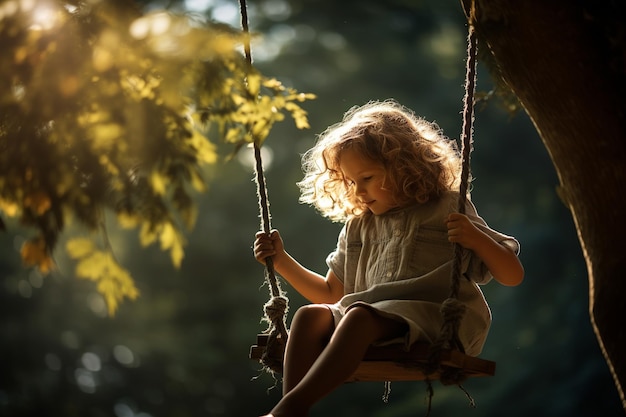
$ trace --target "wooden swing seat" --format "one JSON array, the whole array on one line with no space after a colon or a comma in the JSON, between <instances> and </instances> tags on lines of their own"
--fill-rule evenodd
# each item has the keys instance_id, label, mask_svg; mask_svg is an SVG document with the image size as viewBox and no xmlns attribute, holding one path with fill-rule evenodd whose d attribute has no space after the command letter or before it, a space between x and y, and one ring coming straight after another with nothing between
<instances>
[{"instance_id":1,"label":"wooden swing seat","mask_svg":"<svg viewBox=\"0 0 626 417\"><path fill-rule=\"evenodd\" d=\"M422 369L428 362L430 354L430 344L423 342L416 342L408 352L396 346L373 346L369 348L363 360L355 372L346 382L367 381L400 381L437 380L441 377L439 370L427 376ZM467 377L493 376L495 372L495 362L467 355L455 350L446 349L441 352L441 367L462 369ZM257 334L257 344L251 346L249 355L250 359L260 361L265 351L268 338L268 334ZM275 354L281 358L284 351L284 344Z\"/></svg>"}]
</instances>

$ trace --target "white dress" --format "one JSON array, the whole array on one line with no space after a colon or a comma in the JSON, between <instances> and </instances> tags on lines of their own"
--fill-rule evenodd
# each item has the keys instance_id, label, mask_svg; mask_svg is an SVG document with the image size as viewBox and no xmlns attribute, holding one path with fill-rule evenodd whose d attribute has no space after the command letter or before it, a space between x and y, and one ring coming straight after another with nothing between
<instances>
[{"instance_id":1,"label":"white dress","mask_svg":"<svg viewBox=\"0 0 626 417\"><path fill-rule=\"evenodd\" d=\"M344 285L344 297L337 303L329 306L337 323L352 306L365 305L383 316L406 322L409 329L404 338L391 340L384 343L403 343L407 349L417 340L433 343L439 335L442 323L440 304L449 296L450 280L454 246L448 242L446 222L449 213L457 211L458 192L449 192L440 199L426 204L391 210L381 215L366 214L349 220L344 226L339 236L336 250L327 257L327 264ZM468 355L476 356L481 352L491 323L491 312L478 284L485 284L493 278L481 260L470 251L465 250L461 270L468 279L462 278L458 299L467 306L459 331L459 337ZM477 214L474 205L468 200L465 214L482 230L498 242L519 253L519 244L516 239L493 230Z\"/></svg>"}]
</instances>

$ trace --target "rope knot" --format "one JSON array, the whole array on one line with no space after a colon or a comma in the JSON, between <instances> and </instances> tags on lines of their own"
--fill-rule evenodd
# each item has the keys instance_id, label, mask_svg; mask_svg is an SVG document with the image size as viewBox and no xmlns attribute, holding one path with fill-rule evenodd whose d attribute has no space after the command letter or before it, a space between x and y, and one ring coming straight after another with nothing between
<instances>
[{"instance_id":1,"label":"rope knot","mask_svg":"<svg viewBox=\"0 0 626 417\"><path fill-rule=\"evenodd\" d=\"M448 298L444 300L440 308L444 323L445 322L452 321L450 322L460 323L461 319L462 319L466 309L466 306L462 302L455 298Z\"/></svg>"},{"instance_id":2,"label":"rope knot","mask_svg":"<svg viewBox=\"0 0 626 417\"><path fill-rule=\"evenodd\" d=\"M440 347L456 349L464 353L464 349L458 334L459 328L466 309L465 305L457 299L453 298L449 298L444 300L440 308L443 319L439 341Z\"/></svg>"},{"instance_id":3,"label":"rope knot","mask_svg":"<svg viewBox=\"0 0 626 417\"><path fill-rule=\"evenodd\" d=\"M288 307L288 299L283 296L274 296L264 305L264 309L267 320L271 323L276 323L282 321Z\"/></svg>"},{"instance_id":4,"label":"rope knot","mask_svg":"<svg viewBox=\"0 0 626 417\"><path fill-rule=\"evenodd\" d=\"M265 315L264 320L269 323L269 327L266 331L268 334L268 338L265 351L262 355L261 360L265 368L273 373L282 373L284 348L288 335L285 327L284 320L288 307L288 300L284 295L272 296L264 306Z\"/></svg>"}]
</instances>

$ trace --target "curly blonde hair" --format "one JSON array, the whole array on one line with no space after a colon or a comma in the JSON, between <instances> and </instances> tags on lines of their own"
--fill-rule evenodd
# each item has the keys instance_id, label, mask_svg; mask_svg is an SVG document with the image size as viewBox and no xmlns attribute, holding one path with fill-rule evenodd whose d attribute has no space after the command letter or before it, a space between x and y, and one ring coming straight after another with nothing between
<instances>
[{"instance_id":1,"label":"curly blonde hair","mask_svg":"<svg viewBox=\"0 0 626 417\"><path fill-rule=\"evenodd\" d=\"M364 157L383 165L385 171L384 188L390 190L399 207L417 203L424 203L458 187L461 171L461 159L455 142L445 137L438 126L415 115L413 111L392 100L370 102L360 107L356 106L347 111L342 121L330 127L319 136L315 145L303 155L302 162L304 177L298 184L301 191L300 201L314 206L324 216L336 221L342 221L368 212L367 207L360 203L353 190L346 181L340 169L341 152L346 149L355 150Z\"/></svg>"}]
</instances>

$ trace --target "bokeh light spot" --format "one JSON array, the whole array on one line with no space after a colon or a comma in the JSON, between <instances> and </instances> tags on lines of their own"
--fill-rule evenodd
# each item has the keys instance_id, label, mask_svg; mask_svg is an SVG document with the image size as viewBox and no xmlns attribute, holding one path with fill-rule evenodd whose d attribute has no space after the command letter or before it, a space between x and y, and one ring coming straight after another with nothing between
<instances>
[{"instance_id":1,"label":"bokeh light spot","mask_svg":"<svg viewBox=\"0 0 626 417\"><path fill-rule=\"evenodd\" d=\"M291 15L291 8L290 4L283 0L269 0L261 3L261 9L265 16L270 19L276 21L280 21L288 19Z\"/></svg>"},{"instance_id":2,"label":"bokeh light spot","mask_svg":"<svg viewBox=\"0 0 626 417\"><path fill-rule=\"evenodd\" d=\"M24 280L20 280L18 283L18 291L20 295L24 298L31 298L32 296L32 287L28 281Z\"/></svg>"},{"instance_id":3,"label":"bokeh light spot","mask_svg":"<svg viewBox=\"0 0 626 417\"><path fill-rule=\"evenodd\" d=\"M97 384L93 374L90 371L83 368L76 369L74 374L76 382L80 390L86 393L91 394L96 392L96 388Z\"/></svg>"},{"instance_id":4,"label":"bokeh light spot","mask_svg":"<svg viewBox=\"0 0 626 417\"><path fill-rule=\"evenodd\" d=\"M166 33L169 29L171 25L171 19L169 15L165 13L158 13L150 17L151 22L150 31L152 35L161 35Z\"/></svg>"},{"instance_id":5,"label":"bokeh light spot","mask_svg":"<svg viewBox=\"0 0 626 417\"><path fill-rule=\"evenodd\" d=\"M215 20L233 25L238 25L240 17L238 8L234 4L226 3L222 3L213 9L212 16Z\"/></svg>"},{"instance_id":6,"label":"bokeh light spot","mask_svg":"<svg viewBox=\"0 0 626 417\"><path fill-rule=\"evenodd\" d=\"M59 15L57 11L48 6L43 6L39 5L32 11L33 26L32 24L31 29L36 30L48 30L54 27L59 19Z\"/></svg>"},{"instance_id":7,"label":"bokeh light spot","mask_svg":"<svg viewBox=\"0 0 626 417\"><path fill-rule=\"evenodd\" d=\"M8 1L0 5L0 19L2 19L10 17L17 13L19 7L18 6L18 2L16 1Z\"/></svg>"},{"instance_id":8,"label":"bokeh light spot","mask_svg":"<svg viewBox=\"0 0 626 417\"><path fill-rule=\"evenodd\" d=\"M34 269L29 272L28 280L30 284L33 288L41 288L43 285L43 277L41 273L36 269Z\"/></svg>"},{"instance_id":9,"label":"bokeh light spot","mask_svg":"<svg viewBox=\"0 0 626 417\"><path fill-rule=\"evenodd\" d=\"M104 298L100 294L93 292L87 298L87 304L89 308L96 316L101 317L108 317L108 312L107 307Z\"/></svg>"},{"instance_id":10,"label":"bokeh light spot","mask_svg":"<svg viewBox=\"0 0 626 417\"><path fill-rule=\"evenodd\" d=\"M101 370L101 362L100 357L96 354L92 352L87 352L82 355L81 360L84 367L88 370L92 372L97 372Z\"/></svg>"},{"instance_id":11,"label":"bokeh light spot","mask_svg":"<svg viewBox=\"0 0 626 417\"><path fill-rule=\"evenodd\" d=\"M150 30L150 26L148 18L144 17L135 20L130 26L129 29L130 35L137 39L144 39L148 34Z\"/></svg>"},{"instance_id":12,"label":"bokeh light spot","mask_svg":"<svg viewBox=\"0 0 626 417\"><path fill-rule=\"evenodd\" d=\"M213 0L184 0L185 8L186 9L193 12L204 12L210 8L213 3Z\"/></svg>"},{"instance_id":13,"label":"bokeh light spot","mask_svg":"<svg viewBox=\"0 0 626 417\"><path fill-rule=\"evenodd\" d=\"M251 146L238 152L237 157L238 162L247 169L253 172L256 164L256 162L252 151ZM272 149L268 145L264 145L261 149L261 157L263 162L264 168L267 172L271 168L274 154Z\"/></svg>"},{"instance_id":14,"label":"bokeh light spot","mask_svg":"<svg viewBox=\"0 0 626 417\"><path fill-rule=\"evenodd\" d=\"M347 43L345 39L341 34L334 32L323 32L319 34L318 39L320 43L324 47L329 50L336 51L340 50L346 47Z\"/></svg>"},{"instance_id":15,"label":"bokeh light spot","mask_svg":"<svg viewBox=\"0 0 626 417\"><path fill-rule=\"evenodd\" d=\"M135 365L135 356L131 350L127 346L121 345L116 345L113 349L113 355L116 360L121 364L129 367Z\"/></svg>"}]
</instances>

